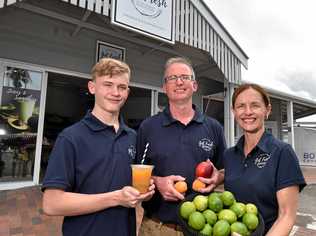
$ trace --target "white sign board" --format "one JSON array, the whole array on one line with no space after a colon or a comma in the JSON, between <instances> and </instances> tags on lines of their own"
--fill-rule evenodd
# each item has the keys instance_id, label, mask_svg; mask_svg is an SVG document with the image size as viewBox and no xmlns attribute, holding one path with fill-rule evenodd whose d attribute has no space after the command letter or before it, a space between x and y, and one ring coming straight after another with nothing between
<instances>
[{"instance_id":1,"label":"white sign board","mask_svg":"<svg viewBox=\"0 0 316 236\"><path fill-rule=\"evenodd\" d=\"M112 0L111 21L112 23L136 32L170 43L174 43L174 0Z\"/></svg>"},{"instance_id":2,"label":"white sign board","mask_svg":"<svg viewBox=\"0 0 316 236\"><path fill-rule=\"evenodd\" d=\"M316 166L316 129L305 128L301 127L295 127L294 131L295 137L295 151L299 159L300 165Z\"/></svg>"}]
</instances>

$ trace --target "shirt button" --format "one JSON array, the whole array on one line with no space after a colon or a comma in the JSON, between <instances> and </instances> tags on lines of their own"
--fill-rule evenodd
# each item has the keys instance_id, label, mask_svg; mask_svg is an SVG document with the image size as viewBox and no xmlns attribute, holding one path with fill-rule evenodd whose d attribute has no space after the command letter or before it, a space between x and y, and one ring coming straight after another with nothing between
<instances>
[{"instance_id":1,"label":"shirt button","mask_svg":"<svg viewBox=\"0 0 316 236\"><path fill-rule=\"evenodd\" d=\"M246 162L244 166L245 167L247 167L248 166Z\"/></svg>"}]
</instances>

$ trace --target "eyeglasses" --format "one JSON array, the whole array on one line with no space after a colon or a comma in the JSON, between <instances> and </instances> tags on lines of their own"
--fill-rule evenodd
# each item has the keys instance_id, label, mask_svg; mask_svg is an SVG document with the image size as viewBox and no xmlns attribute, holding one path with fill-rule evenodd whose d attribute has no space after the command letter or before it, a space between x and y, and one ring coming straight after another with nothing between
<instances>
[{"instance_id":1,"label":"eyeglasses","mask_svg":"<svg viewBox=\"0 0 316 236\"><path fill-rule=\"evenodd\" d=\"M179 78L182 82L186 81L190 81L194 80L192 75L172 75L164 78L165 82L176 82Z\"/></svg>"}]
</instances>

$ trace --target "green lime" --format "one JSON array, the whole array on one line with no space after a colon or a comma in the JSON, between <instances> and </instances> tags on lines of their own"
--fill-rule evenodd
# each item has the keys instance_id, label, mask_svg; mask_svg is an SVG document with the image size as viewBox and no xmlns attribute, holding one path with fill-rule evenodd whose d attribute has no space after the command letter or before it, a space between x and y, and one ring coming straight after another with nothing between
<instances>
[{"instance_id":1,"label":"green lime","mask_svg":"<svg viewBox=\"0 0 316 236\"><path fill-rule=\"evenodd\" d=\"M212 226L216 223L217 219L217 216L215 212L209 209L206 209L203 213L204 216L208 224L210 224Z\"/></svg>"},{"instance_id":2,"label":"green lime","mask_svg":"<svg viewBox=\"0 0 316 236\"><path fill-rule=\"evenodd\" d=\"M203 210L207 209L208 203L208 198L206 196L202 195L198 195L194 197L193 202L197 210L201 211L205 211Z\"/></svg>"},{"instance_id":3,"label":"green lime","mask_svg":"<svg viewBox=\"0 0 316 236\"><path fill-rule=\"evenodd\" d=\"M234 211L238 218L241 218L246 212L246 205L243 203L239 202L235 202L231 207L230 205L230 209L233 211Z\"/></svg>"},{"instance_id":4,"label":"green lime","mask_svg":"<svg viewBox=\"0 0 316 236\"><path fill-rule=\"evenodd\" d=\"M213 227L213 236L229 236L230 232L230 226L228 222L224 220L219 220Z\"/></svg>"},{"instance_id":5,"label":"green lime","mask_svg":"<svg viewBox=\"0 0 316 236\"><path fill-rule=\"evenodd\" d=\"M217 192L211 192L213 193L209 194L209 198L214 196L219 197L221 196L221 193Z\"/></svg>"},{"instance_id":6,"label":"green lime","mask_svg":"<svg viewBox=\"0 0 316 236\"><path fill-rule=\"evenodd\" d=\"M236 201L234 196L231 192L227 191L224 191L221 195L220 197L224 205L225 206L229 207L229 206L233 205L235 201Z\"/></svg>"},{"instance_id":7,"label":"green lime","mask_svg":"<svg viewBox=\"0 0 316 236\"><path fill-rule=\"evenodd\" d=\"M251 213L245 213L243 217L242 218L242 222L246 225L249 230L255 230L257 227L259 223L258 217L255 214Z\"/></svg>"},{"instance_id":8,"label":"green lime","mask_svg":"<svg viewBox=\"0 0 316 236\"><path fill-rule=\"evenodd\" d=\"M248 236L250 232L248 231L247 227L244 223L238 222L233 222L235 223L231 224L231 233L235 232L236 233L240 234L242 236Z\"/></svg>"},{"instance_id":9,"label":"green lime","mask_svg":"<svg viewBox=\"0 0 316 236\"><path fill-rule=\"evenodd\" d=\"M189 218L189 215L196 211L196 208L193 202L187 201L183 203L182 204L180 207L180 214L182 218L187 219Z\"/></svg>"},{"instance_id":10,"label":"green lime","mask_svg":"<svg viewBox=\"0 0 316 236\"><path fill-rule=\"evenodd\" d=\"M210 209L217 213L218 212L223 209L223 203L221 199L219 198L221 197L216 196L212 195L214 196L209 196L208 201L208 205L209 209Z\"/></svg>"},{"instance_id":11,"label":"green lime","mask_svg":"<svg viewBox=\"0 0 316 236\"><path fill-rule=\"evenodd\" d=\"M230 224L231 224L237 221L237 217L235 213L232 210L228 209L225 209L221 210L218 214L218 219L221 220L225 220Z\"/></svg>"},{"instance_id":12,"label":"green lime","mask_svg":"<svg viewBox=\"0 0 316 236\"><path fill-rule=\"evenodd\" d=\"M257 205L251 204L253 203L250 203L246 204L246 212L248 213L252 213L256 215L258 215L258 210L256 206Z\"/></svg>"},{"instance_id":13,"label":"green lime","mask_svg":"<svg viewBox=\"0 0 316 236\"><path fill-rule=\"evenodd\" d=\"M200 231L200 234L208 236L212 236L212 226L208 224L205 224L204 228Z\"/></svg>"},{"instance_id":14,"label":"green lime","mask_svg":"<svg viewBox=\"0 0 316 236\"><path fill-rule=\"evenodd\" d=\"M199 231L203 229L205 225L205 219L202 213L195 211L197 212L193 212L189 217L188 223L190 227L194 229Z\"/></svg>"}]
</instances>

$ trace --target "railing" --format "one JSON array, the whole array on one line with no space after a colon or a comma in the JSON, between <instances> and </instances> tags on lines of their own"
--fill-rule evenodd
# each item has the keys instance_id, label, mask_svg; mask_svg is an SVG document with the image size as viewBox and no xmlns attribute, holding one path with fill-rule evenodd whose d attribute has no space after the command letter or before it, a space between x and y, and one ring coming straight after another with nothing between
<instances>
[{"instance_id":1,"label":"railing","mask_svg":"<svg viewBox=\"0 0 316 236\"><path fill-rule=\"evenodd\" d=\"M239 59L238 59L220 36L195 6L190 0L175 0L176 13L175 26L175 40L177 41L208 52L221 70L227 79L231 82L237 83L238 84L241 80L241 64ZM197 0L194 2L198 2Z\"/></svg>"},{"instance_id":2,"label":"railing","mask_svg":"<svg viewBox=\"0 0 316 236\"><path fill-rule=\"evenodd\" d=\"M110 15L110 0L70 0L61 0L63 1L89 10L103 15L108 16Z\"/></svg>"}]
</instances>

